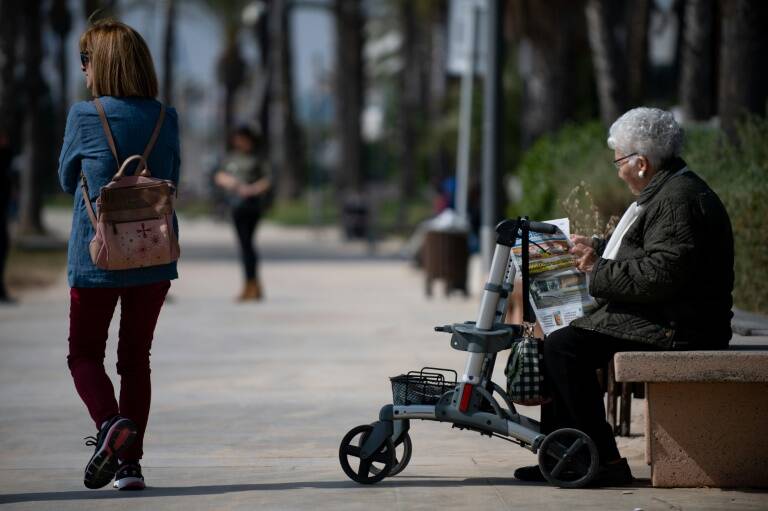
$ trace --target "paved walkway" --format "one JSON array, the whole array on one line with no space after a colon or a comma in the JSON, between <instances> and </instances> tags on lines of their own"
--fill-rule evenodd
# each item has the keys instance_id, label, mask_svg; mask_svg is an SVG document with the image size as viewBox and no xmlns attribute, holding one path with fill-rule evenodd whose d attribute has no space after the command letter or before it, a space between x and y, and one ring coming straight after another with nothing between
<instances>
[{"instance_id":1,"label":"paved walkway","mask_svg":"<svg viewBox=\"0 0 768 511\"><path fill-rule=\"evenodd\" d=\"M469 301L460 298L425 300L420 275L394 256L397 246L382 244L373 256L366 245L342 245L333 231L286 230L267 225L260 234L264 253L263 276L268 300L256 305L234 305L231 300L240 282L230 226L202 221L184 222L181 279L173 283L171 301L162 312L153 352L153 403L144 462L149 489L128 495L110 489L86 490L81 483L82 468L91 451L80 440L94 430L75 392L65 362L68 303L65 279L53 288L23 297L21 305L0 309L0 508L37 510L146 509L222 510L239 509L616 509L629 510L708 509L767 509L768 493L708 489L653 490L645 480L630 488L576 491L524 484L511 478L514 467L535 463L535 455L514 445L434 423L412 423L413 461L402 474L367 488L349 481L338 466L337 445L348 428L375 420L380 406L391 400L388 376L427 365L462 369L465 354L449 348L447 335L432 332L434 325L475 318L478 285ZM650 472L643 462L643 437L620 440L636 476L647 478ZM636 432L640 432L642 406L634 406ZM114 354L106 362L114 375ZM496 381L504 381L499 363Z\"/></svg>"}]
</instances>

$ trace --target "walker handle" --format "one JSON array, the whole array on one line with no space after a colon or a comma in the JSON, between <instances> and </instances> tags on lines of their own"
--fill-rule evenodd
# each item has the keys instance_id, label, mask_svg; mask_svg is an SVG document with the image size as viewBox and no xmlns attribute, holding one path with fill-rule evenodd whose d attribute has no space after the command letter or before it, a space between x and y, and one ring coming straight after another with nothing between
<instances>
[{"instance_id":1,"label":"walker handle","mask_svg":"<svg viewBox=\"0 0 768 511\"><path fill-rule=\"evenodd\" d=\"M529 231L541 233L546 234L555 234L558 228L553 224L542 222L532 221L528 221Z\"/></svg>"}]
</instances>

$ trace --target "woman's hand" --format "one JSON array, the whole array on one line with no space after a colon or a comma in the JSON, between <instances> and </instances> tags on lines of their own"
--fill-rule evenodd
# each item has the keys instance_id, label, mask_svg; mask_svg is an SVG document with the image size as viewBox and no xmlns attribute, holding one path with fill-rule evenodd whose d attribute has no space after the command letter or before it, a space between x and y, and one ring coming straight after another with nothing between
<instances>
[{"instance_id":1,"label":"woman's hand","mask_svg":"<svg viewBox=\"0 0 768 511\"><path fill-rule=\"evenodd\" d=\"M598 258L597 254L591 245L592 239L585 236L573 234L575 235L571 235L571 241L575 244L570 250L571 254L576 257L576 265L578 269L584 272L590 272Z\"/></svg>"},{"instance_id":2,"label":"woman's hand","mask_svg":"<svg viewBox=\"0 0 768 511\"><path fill-rule=\"evenodd\" d=\"M268 191L271 186L271 181L267 178L263 178L251 184L239 184L236 191L241 198L247 198L261 195Z\"/></svg>"},{"instance_id":3,"label":"woman's hand","mask_svg":"<svg viewBox=\"0 0 768 511\"><path fill-rule=\"evenodd\" d=\"M240 184L238 180L234 176L227 172L221 171L217 171L214 176L214 183L218 186L228 191L232 191L238 188Z\"/></svg>"}]
</instances>

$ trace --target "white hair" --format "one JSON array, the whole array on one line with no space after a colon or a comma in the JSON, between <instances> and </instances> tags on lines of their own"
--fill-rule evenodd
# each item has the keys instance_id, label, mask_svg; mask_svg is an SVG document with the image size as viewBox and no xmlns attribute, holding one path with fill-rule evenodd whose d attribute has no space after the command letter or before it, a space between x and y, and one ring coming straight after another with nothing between
<instances>
[{"instance_id":1,"label":"white hair","mask_svg":"<svg viewBox=\"0 0 768 511\"><path fill-rule=\"evenodd\" d=\"M665 160L669 158L679 156L683 142L683 130L674 118L673 113L656 108L640 107L628 111L616 120L610 128L607 143L610 148L616 150L625 155L634 153L646 157L653 167L657 167Z\"/></svg>"}]
</instances>

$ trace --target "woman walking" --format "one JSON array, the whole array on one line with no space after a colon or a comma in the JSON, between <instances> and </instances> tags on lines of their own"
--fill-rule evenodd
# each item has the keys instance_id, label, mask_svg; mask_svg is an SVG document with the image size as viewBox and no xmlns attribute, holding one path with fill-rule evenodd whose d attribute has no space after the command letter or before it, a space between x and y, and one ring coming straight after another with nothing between
<instances>
[{"instance_id":1,"label":"woman walking","mask_svg":"<svg viewBox=\"0 0 768 511\"><path fill-rule=\"evenodd\" d=\"M171 108L164 109L156 99L158 88L152 57L143 38L131 27L113 20L103 20L88 28L80 39L81 69L94 101L76 103L69 112L58 170L62 190L74 195L73 219L68 249L68 279L71 290L68 363L76 388L99 432L86 445L95 445L95 450L85 469L84 483L87 488L101 488L115 479L114 487L121 489L143 489L145 485L140 465L151 396L149 355L157 320L172 279L177 278L176 263L123 270L105 270L94 266L88 245L95 233L84 200L94 203L101 188L110 182L122 162L131 155L149 152L147 163L153 177L170 180L175 186L179 182L180 156L177 113ZM120 325L117 352L117 372L120 376L120 391L118 400L103 365L109 325L119 298L120 304ZM137 171L129 165L126 175ZM172 227L178 232L176 217Z\"/></svg>"}]
</instances>

